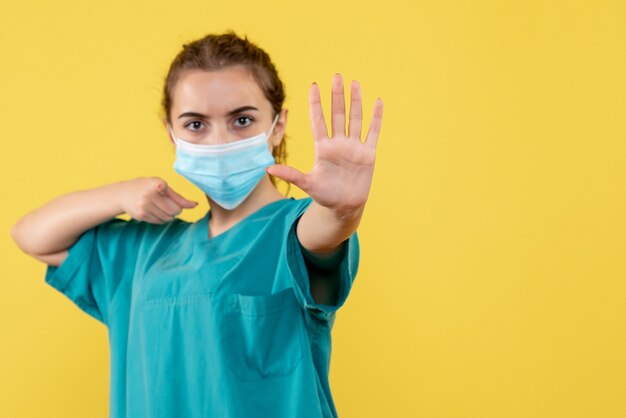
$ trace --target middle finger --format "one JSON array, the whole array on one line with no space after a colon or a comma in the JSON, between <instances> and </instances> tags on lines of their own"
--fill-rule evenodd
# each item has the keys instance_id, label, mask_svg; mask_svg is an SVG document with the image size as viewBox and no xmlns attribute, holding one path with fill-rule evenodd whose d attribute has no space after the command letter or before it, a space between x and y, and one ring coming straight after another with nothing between
<instances>
[{"instance_id":1,"label":"middle finger","mask_svg":"<svg viewBox=\"0 0 626 418\"><path fill-rule=\"evenodd\" d=\"M345 137L345 108L344 89L342 76L338 73L333 77L332 84L331 111L331 115L332 137L340 135Z\"/></svg>"},{"instance_id":2,"label":"middle finger","mask_svg":"<svg viewBox=\"0 0 626 418\"><path fill-rule=\"evenodd\" d=\"M150 206L151 213L154 217L165 223L165 222L171 221L173 217L174 216L170 215L157 205L154 201L150 201L149 208Z\"/></svg>"},{"instance_id":3,"label":"middle finger","mask_svg":"<svg viewBox=\"0 0 626 418\"><path fill-rule=\"evenodd\" d=\"M349 138L355 138L360 140L362 120L362 101L361 90L359 82L354 79L351 84L351 101L350 110L349 133Z\"/></svg>"}]
</instances>

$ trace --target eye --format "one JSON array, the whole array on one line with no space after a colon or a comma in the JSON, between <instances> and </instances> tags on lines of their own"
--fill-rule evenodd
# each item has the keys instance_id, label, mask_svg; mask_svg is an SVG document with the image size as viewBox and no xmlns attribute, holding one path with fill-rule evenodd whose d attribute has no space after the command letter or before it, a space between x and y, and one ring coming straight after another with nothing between
<instances>
[{"instance_id":1,"label":"eye","mask_svg":"<svg viewBox=\"0 0 626 418\"><path fill-rule=\"evenodd\" d=\"M250 125L250 124L254 119L248 116L240 116L236 118L235 123L238 127L246 127ZM244 122L243 125L237 123L237 122L241 122L242 121ZM249 123L245 123L246 119L247 120L251 121Z\"/></svg>"},{"instance_id":2,"label":"eye","mask_svg":"<svg viewBox=\"0 0 626 418\"><path fill-rule=\"evenodd\" d=\"M200 124L201 125L203 125L203 123L199 121L192 121L186 125L185 126L186 128L190 128L193 131L195 131L201 128Z\"/></svg>"}]
</instances>

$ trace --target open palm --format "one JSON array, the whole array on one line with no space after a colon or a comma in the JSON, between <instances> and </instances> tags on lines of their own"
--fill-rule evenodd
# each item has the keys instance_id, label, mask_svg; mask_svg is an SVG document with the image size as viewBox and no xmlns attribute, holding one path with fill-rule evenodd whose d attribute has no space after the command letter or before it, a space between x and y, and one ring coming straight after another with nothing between
<instances>
[{"instance_id":1,"label":"open palm","mask_svg":"<svg viewBox=\"0 0 626 418\"><path fill-rule=\"evenodd\" d=\"M314 165L311 171L306 174L288 165L276 164L267 169L270 174L290 182L304 191L317 203L326 207L339 210L358 208L364 205L367 200L373 176L377 141L382 121L383 103L380 98L375 102L373 115L365 142L361 142L362 108L361 90L358 81L352 81L348 136L346 136L346 115L342 75L336 74L332 80L331 116L332 137L328 133L321 104L319 88L315 82L311 87L309 94L310 117L315 149Z\"/></svg>"}]
</instances>

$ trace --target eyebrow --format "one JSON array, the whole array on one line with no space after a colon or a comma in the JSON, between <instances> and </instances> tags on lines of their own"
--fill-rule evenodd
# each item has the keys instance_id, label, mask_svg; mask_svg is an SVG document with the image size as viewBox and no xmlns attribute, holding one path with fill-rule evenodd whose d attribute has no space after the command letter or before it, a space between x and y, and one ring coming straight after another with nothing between
<instances>
[{"instance_id":1,"label":"eyebrow","mask_svg":"<svg viewBox=\"0 0 626 418\"><path fill-rule=\"evenodd\" d=\"M253 106L243 106L230 111L227 113L227 117L243 111L249 110L253 110L258 111L259 109ZM209 116L196 112L186 112L179 115L178 118L181 118L186 116L199 117L207 119L210 119Z\"/></svg>"}]
</instances>

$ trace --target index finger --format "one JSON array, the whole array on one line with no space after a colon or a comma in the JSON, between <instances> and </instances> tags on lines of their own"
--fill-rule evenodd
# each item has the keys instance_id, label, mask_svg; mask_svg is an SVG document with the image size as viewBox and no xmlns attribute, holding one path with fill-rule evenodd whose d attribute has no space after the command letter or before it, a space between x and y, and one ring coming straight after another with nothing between
<instances>
[{"instance_id":1,"label":"index finger","mask_svg":"<svg viewBox=\"0 0 626 418\"><path fill-rule=\"evenodd\" d=\"M173 192L169 186L165 182L161 182L157 185L156 189L159 196L158 196L157 200L153 202L154 206L156 207L170 216L175 216L181 213L180 205L172 199L171 193Z\"/></svg>"},{"instance_id":2,"label":"index finger","mask_svg":"<svg viewBox=\"0 0 626 418\"><path fill-rule=\"evenodd\" d=\"M309 96L310 118L313 135L314 139L317 140L328 136L327 128L325 122L320 97L319 86L314 82L310 89Z\"/></svg>"},{"instance_id":3,"label":"index finger","mask_svg":"<svg viewBox=\"0 0 626 418\"><path fill-rule=\"evenodd\" d=\"M168 186L165 191L165 197L169 198L172 201L177 205L182 208L193 208L198 205L196 202L188 200L176 192L170 187Z\"/></svg>"}]
</instances>

